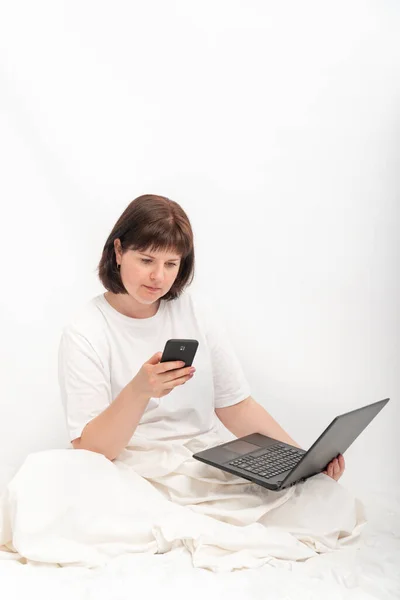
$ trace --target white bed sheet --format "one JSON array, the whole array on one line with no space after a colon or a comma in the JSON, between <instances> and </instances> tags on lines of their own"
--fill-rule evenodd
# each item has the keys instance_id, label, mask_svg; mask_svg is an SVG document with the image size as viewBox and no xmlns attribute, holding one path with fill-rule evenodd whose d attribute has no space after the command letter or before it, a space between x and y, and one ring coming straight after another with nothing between
<instances>
[{"instance_id":1,"label":"white bed sheet","mask_svg":"<svg viewBox=\"0 0 400 600\"><path fill-rule=\"evenodd\" d=\"M378 492L365 490L357 492L366 505L368 522L362 534L364 542L360 548L347 548L331 553L323 554L302 563L283 561L279 568L268 565L255 569L246 569L225 573L217 573L202 569L193 568L190 555L183 547L162 555L141 554L127 555L113 559L104 567L93 569L81 567L58 567L32 563L26 564L12 560L0 560L0 582L1 596L4 600L32 598L50 599L99 600L126 600L140 596L146 599L184 598L208 600L219 598L234 600L245 597L255 600L276 599L317 600L340 599L363 599L398 600L400 596L400 493L396 489ZM0 465L0 492L16 470L10 465Z\"/></svg>"}]
</instances>

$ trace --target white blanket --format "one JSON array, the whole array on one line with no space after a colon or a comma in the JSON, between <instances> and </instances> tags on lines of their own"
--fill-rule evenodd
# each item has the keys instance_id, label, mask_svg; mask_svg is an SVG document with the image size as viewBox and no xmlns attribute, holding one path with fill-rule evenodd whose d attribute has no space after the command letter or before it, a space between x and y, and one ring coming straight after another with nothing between
<instances>
[{"instance_id":1,"label":"white blanket","mask_svg":"<svg viewBox=\"0 0 400 600\"><path fill-rule=\"evenodd\" d=\"M113 463L95 452L67 449L51 450L30 454L0 497L0 557L38 563L95 567L105 565L111 558L132 553L164 553L181 546L189 550L194 566L220 571L257 567L267 563L278 565L285 561L302 561L316 555L359 543L359 535L365 521L363 504L338 483L322 474L281 492L274 492L192 459L192 453L222 442L213 432L205 436L185 441L152 442L136 439L134 447L126 448Z\"/></svg>"}]
</instances>

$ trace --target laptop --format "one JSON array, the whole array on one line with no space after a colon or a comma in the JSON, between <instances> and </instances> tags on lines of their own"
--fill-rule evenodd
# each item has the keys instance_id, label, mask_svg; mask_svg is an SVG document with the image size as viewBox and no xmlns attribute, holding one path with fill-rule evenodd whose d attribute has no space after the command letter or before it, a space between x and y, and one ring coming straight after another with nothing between
<instances>
[{"instance_id":1,"label":"laptop","mask_svg":"<svg viewBox=\"0 0 400 600\"><path fill-rule=\"evenodd\" d=\"M307 451L258 433L254 433L194 454L193 458L258 484L271 490L278 491L302 481L325 470L332 459L345 452L353 442L388 402L390 397L340 415L335 418L315 442Z\"/></svg>"}]
</instances>

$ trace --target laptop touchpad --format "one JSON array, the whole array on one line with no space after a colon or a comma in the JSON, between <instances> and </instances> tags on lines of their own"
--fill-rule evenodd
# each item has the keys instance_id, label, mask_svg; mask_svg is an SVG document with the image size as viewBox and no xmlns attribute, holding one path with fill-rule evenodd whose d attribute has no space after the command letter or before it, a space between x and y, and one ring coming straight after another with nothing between
<instances>
[{"instance_id":1,"label":"laptop touchpad","mask_svg":"<svg viewBox=\"0 0 400 600\"><path fill-rule=\"evenodd\" d=\"M242 440L237 440L239 441L234 441L229 443L225 448L226 449L230 451L234 452L238 454L246 454L250 452L255 451L260 449L260 446L258 446Z\"/></svg>"}]
</instances>

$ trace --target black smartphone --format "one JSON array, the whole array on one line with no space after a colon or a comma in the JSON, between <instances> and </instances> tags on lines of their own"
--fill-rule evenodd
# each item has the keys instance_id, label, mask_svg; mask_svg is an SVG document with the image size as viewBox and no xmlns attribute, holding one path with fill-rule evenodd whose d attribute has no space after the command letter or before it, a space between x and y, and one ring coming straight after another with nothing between
<instances>
[{"instance_id":1,"label":"black smartphone","mask_svg":"<svg viewBox=\"0 0 400 600\"><path fill-rule=\"evenodd\" d=\"M166 343L160 362L181 361L185 361L185 367L192 365L199 343L197 340L191 339L169 339Z\"/></svg>"}]
</instances>

